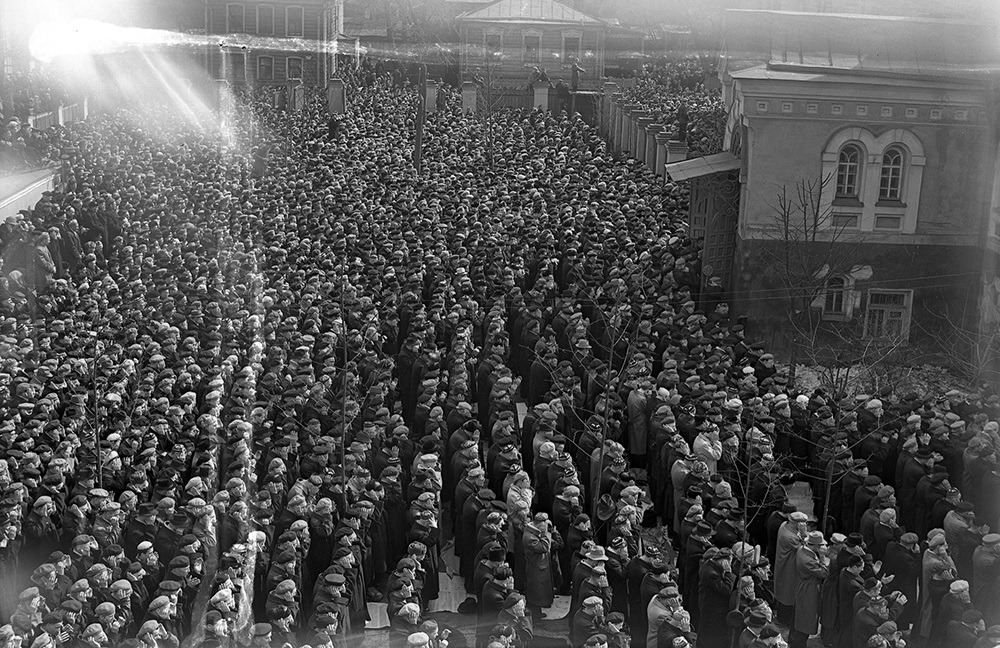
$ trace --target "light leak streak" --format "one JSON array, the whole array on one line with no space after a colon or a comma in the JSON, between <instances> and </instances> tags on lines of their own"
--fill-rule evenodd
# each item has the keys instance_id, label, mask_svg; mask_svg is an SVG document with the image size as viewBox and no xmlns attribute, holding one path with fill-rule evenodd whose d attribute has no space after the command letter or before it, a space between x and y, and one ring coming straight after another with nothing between
<instances>
[{"instance_id":1,"label":"light leak streak","mask_svg":"<svg viewBox=\"0 0 1000 648\"><path fill-rule=\"evenodd\" d=\"M63 57L121 53L138 49L163 48L202 48L213 46L296 52L315 52L322 47L328 52L336 52L336 40L325 43L310 39L283 37L269 37L239 34L212 35L194 34L165 30L125 27L92 20L79 19L67 22L46 22L38 26L29 38L29 49L33 57L42 62L48 63Z\"/></svg>"}]
</instances>

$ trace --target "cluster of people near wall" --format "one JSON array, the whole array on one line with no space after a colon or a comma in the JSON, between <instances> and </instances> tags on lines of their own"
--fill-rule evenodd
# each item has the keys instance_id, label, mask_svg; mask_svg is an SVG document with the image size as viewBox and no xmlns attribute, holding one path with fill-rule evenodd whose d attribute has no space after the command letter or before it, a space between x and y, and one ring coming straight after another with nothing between
<instances>
[{"instance_id":1,"label":"cluster of people near wall","mask_svg":"<svg viewBox=\"0 0 1000 648\"><path fill-rule=\"evenodd\" d=\"M639 105L654 119L653 124L663 126L665 132L686 142L690 151L696 154L709 155L722 151L728 110L724 103L713 68L700 58L692 56L678 60L647 65L642 75L619 83L624 102Z\"/></svg>"},{"instance_id":2,"label":"cluster of people near wall","mask_svg":"<svg viewBox=\"0 0 1000 648\"><path fill-rule=\"evenodd\" d=\"M425 125L424 175L414 173L410 153L415 92L366 66L344 72L351 107L330 130L323 96L310 94L301 112L276 112L264 91L241 96L223 134L211 133L169 107L104 115L58 130L58 144L70 159L67 184L6 227L34 233L33 252L5 259L0 292L0 611L0 647L337 646L363 635L372 601L385 602L394 644L430 648L529 648L568 636L573 648L742 648L804 644L810 634L837 648L921 646L991 648L1000 645L1000 476L996 464L1000 396L988 394L846 396L816 391L800 395L720 298L722 286L702 279L699 244L686 235L686 190L609 154L595 129L576 116L506 111L494 115L495 156L483 146L481 125L453 92ZM476 620L473 638L435 611L446 554L453 550L468 598L458 611ZM797 509L785 490L797 478L813 483L815 517ZM644 528L666 525L673 548L648 543ZM557 594L571 597L566 618L545 619Z\"/></svg>"}]
</instances>

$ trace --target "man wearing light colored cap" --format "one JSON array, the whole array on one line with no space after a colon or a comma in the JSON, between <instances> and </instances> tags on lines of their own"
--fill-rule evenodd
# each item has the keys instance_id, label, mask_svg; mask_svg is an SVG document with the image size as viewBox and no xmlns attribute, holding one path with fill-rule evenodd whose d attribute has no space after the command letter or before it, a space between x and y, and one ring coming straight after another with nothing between
<instances>
[{"instance_id":1,"label":"man wearing light colored cap","mask_svg":"<svg viewBox=\"0 0 1000 648\"><path fill-rule=\"evenodd\" d=\"M791 609L795 601L797 581L797 574L795 566L795 556L798 550L805 542L807 531L808 516L804 513L795 510L779 528L777 537L774 570L774 593L779 619L786 619L791 620Z\"/></svg>"},{"instance_id":2,"label":"man wearing light colored cap","mask_svg":"<svg viewBox=\"0 0 1000 648\"><path fill-rule=\"evenodd\" d=\"M971 591L969 581L958 579L949 584L949 590L941 599L935 611L935 616L932 622L930 637L931 641L938 643L946 639L948 626L952 621L961 623L962 615L972 608L971 599Z\"/></svg>"},{"instance_id":3,"label":"man wearing light colored cap","mask_svg":"<svg viewBox=\"0 0 1000 648\"><path fill-rule=\"evenodd\" d=\"M425 632L416 632L408 635L406 642L407 648L429 648L430 644L430 638Z\"/></svg>"},{"instance_id":4,"label":"man wearing light colored cap","mask_svg":"<svg viewBox=\"0 0 1000 648\"><path fill-rule=\"evenodd\" d=\"M571 645L575 648L581 648L589 637L599 632L604 625L605 612L602 599L595 596L591 596L584 599L580 608L573 617L570 634Z\"/></svg>"},{"instance_id":5,"label":"man wearing light colored cap","mask_svg":"<svg viewBox=\"0 0 1000 648\"><path fill-rule=\"evenodd\" d=\"M104 648L109 645L109 639L104 629L100 623L92 623L85 628L80 637L82 645L92 648Z\"/></svg>"}]
</instances>

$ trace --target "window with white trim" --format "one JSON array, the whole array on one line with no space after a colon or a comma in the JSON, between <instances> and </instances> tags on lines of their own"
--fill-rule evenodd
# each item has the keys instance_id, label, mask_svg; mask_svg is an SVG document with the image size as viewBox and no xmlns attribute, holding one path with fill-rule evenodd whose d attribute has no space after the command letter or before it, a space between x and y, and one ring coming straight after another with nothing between
<instances>
[{"instance_id":1,"label":"window with white trim","mask_svg":"<svg viewBox=\"0 0 1000 648\"><path fill-rule=\"evenodd\" d=\"M286 78L290 80L293 79L303 79L303 59L298 57L288 57L286 60Z\"/></svg>"},{"instance_id":2,"label":"window with white trim","mask_svg":"<svg viewBox=\"0 0 1000 648\"><path fill-rule=\"evenodd\" d=\"M257 8L257 35L274 36L274 7L269 5L259 5Z\"/></svg>"},{"instance_id":3,"label":"window with white trim","mask_svg":"<svg viewBox=\"0 0 1000 648\"><path fill-rule=\"evenodd\" d=\"M246 81L246 56L244 52L235 52L230 53L231 71L230 77L233 82L242 82Z\"/></svg>"},{"instance_id":4,"label":"window with white trim","mask_svg":"<svg viewBox=\"0 0 1000 648\"><path fill-rule=\"evenodd\" d=\"M869 130L862 127L854 126L840 129L828 141L822 153L822 175L832 186L821 198L821 207L833 216L829 222L829 227L853 228L856 215L858 231L911 234L916 232L923 172L927 160L921 140L904 127L887 130L877 137ZM903 239L896 238L887 241L902 243Z\"/></svg>"},{"instance_id":5,"label":"window with white trim","mask_svg":"<svg viewBox=\"0 0 1000 648\"><path fill-rule=\"evenodd\" d=\"M484 33L484 55L488 56L492 54L498 54L502 53L503 47L503 37L501 32L497 31L488 31Z\"/></svg>"},{"instance_id":6,"label":"window with white trim","mask_svg":"<svg viewBox=\"0 0 1000 648\"><path fill-rule=\"evenodd\" d=\"M865 317L864 336L871 338L899 341L908 339L912 307L912 290L905 290L869 289Z\"/></svg>"},{"instance_id":7,"label":"window with white trim","mask_svg":"<svg viewBox=\"0 0 1000 648\"><path fill-rule=\"evenodd\" d=\"M245 10L243 4L226 4L226 20L228 33L240 33L245 31Z\"/></svg>"},{"instance_id":8,"label":"window with white trim","mask_svg":"<svg viewBox=\"0 0 1000 648\"><path fill-rule=\"evenodd\" d=\"M845 301L845 295L847 287L847 281L842 277L836 276L830 278L827 282L825 292L823 314L842 315L846 314Z\"/></svg>"},{"instance_id":9,"label":"window with white trim","mask_svg":"<svg viewBox=\"0 0 1000 648\"><path fill-rule=\"evenodd\" d=\"M902 191L904 155L900 148L895 146L889 148L883 153L879 189L879 201L901 201Z\"/></svg>"},{"instance_id":10,"label":"window with white trim","mask_svg":"<svg viewBox=\"0 0 1000 648\"><path fill-rule=\"evenodd\" d=\"M858 146L850 144L841 149L838 159L836 189L836 197L859 199L859 189L862 166L862 153Z\"/></svg>"},{"instance_id":11,"label":"window with white trim","mask_svg":"<svg viewBox=\"0 0 1000 648\"><path fill-rule=\"evenodd\" d=\"M570 35L568 34L563 36L563 61L567 62L571 59L580 59L581 43L582 38L578 35Z\"/></svg>"},{"instance_id":12,"label":"window with white trim","mask_svg":"<svg viewBox=\"0 0 1000 648\"><path fill-rule=\"evenodd\" d=\"M304 11L302 7L287 7L285 16L286 20L286 36L291 37L302 37L304 34Z\"/></svg>"},{"instance_id":13,"label":"window with white trim","mask_svg":"<svg viewBox=\"0 0 1000 648\"><path fill-rule=\"evenodd\" d=\"M540 43L541 37L537 34L525 34L523 38L524 55L523 59L525 64L536 64L540 62Z\"/></svg>"},{"instance_id":14,"label":"window with white trim","mask_svg":"<svg viewBox=\"0 0 1000 648\"><path fill-rule=\"evenodd\" d=\"M257 56L257 80L273 80L273 72L274 68L273 57L269 56Z\"/></svg>"}]
</instances>

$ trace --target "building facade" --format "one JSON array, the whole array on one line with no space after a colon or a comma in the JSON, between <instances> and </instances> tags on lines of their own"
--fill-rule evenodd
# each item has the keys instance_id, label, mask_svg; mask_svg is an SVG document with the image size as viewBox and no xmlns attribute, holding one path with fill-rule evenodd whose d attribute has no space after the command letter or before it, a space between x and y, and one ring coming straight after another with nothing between
<instances>
[{"instance_id":1,"label":"building facade","mask_svg":"<svg viewBox=\"0 0 1000 648\"><path fill-rule=\"evenodd\" d=\"M747 317L750 331L786 352L801 343L802 331L789 322L792 317L818 323L818 335L858 344L879 340L907 345L915 356L973 351L956 344L961 338L969 348L977 335L995 330L1000 316L1000 157L996 82L980 70L997 57L996 47L986 48L982 25L855 16L788 15L786 24L802 35L801 42L778 39L785 16L778 12L745 12L753 33L727 38L728 57L720 61L720 77L729 111L726 150L692 182L691 225L700 227L707 260L732 260L709 271L724 277L736 313ZM855 36L871 34L871 43L857 37L852 50L801 51L802 44L831 43L802 32L804 23L820 31L853 23ZM813 290L804 307L787 299L795 270L780 266L783 249L795 249L806 290ZM950 54L959 42L912 39L913 33L936 33L944 40L960 32L965 35L962 57ZM754 55L753 39L767 42ZM909 54L895 44L909 41ZM728 25L742 16L726 15Z\"/></svg>"},{"instance_id":2,"label":"building facade","mask_svg":"<svg viewBox=\"0 0 1000 648\"><path fill-rule=\"evenodd\" d=\"M597 89L604 72L604 49L608 27L602 22L555 0L501 0L485 8L464 14L458 18L462 44L460 63L463 82L477 75L482 77L487 71L512 86L526 86L534 77L536 68L543 70L553 84L561 80L568 85L576 81L580 89Z\"/></svg>"},{"instance_id":3,"label":"building facade","mask_svg":"<svg viewBox=\"0 0 1000 648\"><path fill-rule=\"evenodd\" d=\"M223 0L209 0L205 8L205 32L209 35L208 66L212 78L236 84L267 85L302 84L322 87L336 72L336 45L338 37L343 31L343 0L299 0L260 2L231 2Z\"/></svg>"}]
</instances>

